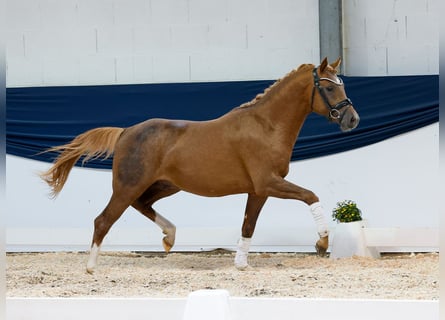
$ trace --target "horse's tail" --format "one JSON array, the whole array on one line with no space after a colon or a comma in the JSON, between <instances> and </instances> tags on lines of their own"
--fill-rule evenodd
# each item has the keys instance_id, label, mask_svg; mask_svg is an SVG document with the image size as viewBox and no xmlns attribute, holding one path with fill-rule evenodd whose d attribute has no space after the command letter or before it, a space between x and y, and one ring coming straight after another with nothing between
<instances>
[{"instance_id":1,"label":"horse's tail","mask_svg":"<svg viewBox=\"0 0 445 320\"><path fill-rule=\"evenodd\" d=\"M48 183L52 190L50 195L54 198L62 189L72 168L80 157L84 156L82 163L91 159L95 159L101 157L105 159L109 157L113 154L116 144L120 136L124 129L116 127L103 127L87 131L79 135L69 143L67 144L50 148L46 152L56 151L61 153L56 159L52 167L47 171L40 174L41 178Z\"/></svg>"}]
</instances>

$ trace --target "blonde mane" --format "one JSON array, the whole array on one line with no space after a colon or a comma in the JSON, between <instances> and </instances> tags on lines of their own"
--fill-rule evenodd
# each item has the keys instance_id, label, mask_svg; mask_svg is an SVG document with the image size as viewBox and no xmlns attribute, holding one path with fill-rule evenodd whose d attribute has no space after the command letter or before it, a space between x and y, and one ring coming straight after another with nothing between
<instances>
[{"instance_id":1,"label":"blonde mane","mask_svg":"<svg viewBox=\"0 0 445 320\"><path fill-rule=\"evenodd\" d=\"M266 96L267 96L269 92L274 89L279 83L288 79L294 75L298 73L306 71L315 67L311 64L302 64L297 68L292 70L283 77L277 80L263 91L263 92L256 95L252 100L242 104L238 107L236 108L246 108L251 107L255 105Z\"/></svg>"}]
</instances>

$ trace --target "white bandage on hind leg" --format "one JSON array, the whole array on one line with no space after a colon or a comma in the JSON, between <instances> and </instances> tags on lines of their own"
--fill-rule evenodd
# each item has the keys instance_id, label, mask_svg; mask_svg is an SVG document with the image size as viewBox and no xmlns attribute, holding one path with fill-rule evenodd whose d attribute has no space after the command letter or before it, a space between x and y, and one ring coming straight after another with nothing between
<instances>
[{"instance_id":1,"label":"white bandage on hind leg","mask_svg":"<svg viewBox=\"0 0 445 320\"><path fill-rule=\"evenodd\" d=\"M249 251L251 243L251 238L249 238L241 237L239 241L238 242L237 250L235 258L235 267L241 270L245 269L248 265L247 258Z\"/></svg>"},{"instance_id":2,"label":"white bandage on hind leg","mask_svg":"<svg viewBox=\"0 0 445 320\"><path fill-rule=\"evenodd\" d=\"M329 233L328 226L325 219L324 215L324 211L322 206L320 202L316 202L311 205L310 206L310 210L313 217L316 223L319 236L322 237L328 236Z\"/></svg>"},{"instance_id":3,"label":"white bandage on hind leg","mask_svg":"<svg viewBox=\"0 0 445 320\"><path fill-rule=\"evenodd\" d=\"M100 246L99 246L94 243L91 248L89 258L87 264L87 272L91 274L93 273L95 268L97 264L98 257L100 250Z\"/></svg>"}]
</instances>

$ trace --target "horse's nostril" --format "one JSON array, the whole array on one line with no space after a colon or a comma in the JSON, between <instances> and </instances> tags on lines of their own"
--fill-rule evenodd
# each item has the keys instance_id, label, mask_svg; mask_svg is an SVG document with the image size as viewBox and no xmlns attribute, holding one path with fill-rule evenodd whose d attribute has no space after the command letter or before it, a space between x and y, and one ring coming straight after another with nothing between
<instances>
[{"instance_id":1,"label":"horse's nostril","mask_svg":"<svg viewBox=\"0 0 445 320\"><path fill-rule=\"evenodd\" d=\"M360 120L361 119L357 116L353 115L353 117L352 115L349 121L349 125L351 128L355 128L358 124Z\"/></svg>"}]
</instances>

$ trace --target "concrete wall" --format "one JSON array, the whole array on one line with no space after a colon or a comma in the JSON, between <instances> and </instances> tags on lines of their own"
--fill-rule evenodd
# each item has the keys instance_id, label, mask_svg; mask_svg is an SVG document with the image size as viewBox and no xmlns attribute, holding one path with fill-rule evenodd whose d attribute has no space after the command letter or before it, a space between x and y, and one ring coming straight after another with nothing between
<instances>
[{"instance_id":1,"label":"concrete wall","mask_svg":"<svg viewBox=\"0 0 445 320\"><path fill-rule=\"evenodd\" d=\"M302 0L99 0L92 1L83 0L7 0L7 86L28 86L200 81L264 79L277 79L301 63L319 61L318 1ZM343 0L343 34L345 73L349 75L397 75L438 73L438 38L439 0L385 0L367 1Z\"/></svg>"},{"instance_id":2,"label":"concrete wall","mask_svg":"<svg viewBox=\"0 0 445 320\"><path fill-rule=\"evenodd\" d=\"M267 79L278 79L301 63L319 63L318 24L318 2L310 0L155 0L8 0L7 5L8 14L7 49L7 86L36 86L132 83Z\"/></svg>"},{"instance_id":3,"label":"concrete wall","mask_svg":"<svg viewBox=\"0 0 445 320\"><path fill-rule=\"evenodd\" d=\"M345 74L365 76L372 75L408 75L439 74L439 13L439 0L374 0L370 1L352 0L343 0L343 22L344 66Z\"/></svg>"}]
</instances>

